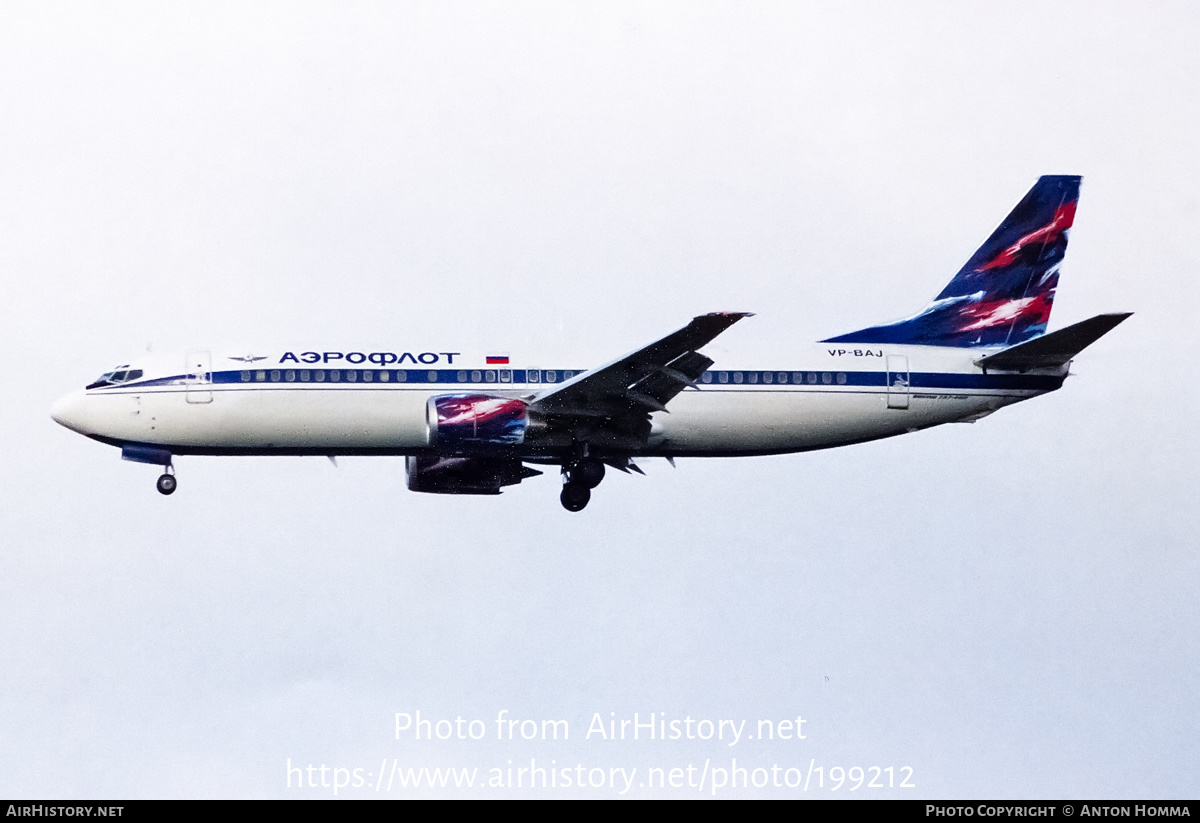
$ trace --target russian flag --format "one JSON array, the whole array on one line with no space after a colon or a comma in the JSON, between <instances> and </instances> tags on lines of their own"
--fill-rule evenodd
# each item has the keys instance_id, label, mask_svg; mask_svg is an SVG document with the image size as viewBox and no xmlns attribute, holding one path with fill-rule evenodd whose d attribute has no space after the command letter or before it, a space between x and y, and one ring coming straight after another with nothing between
<instances>
[{"instance_id":1,"label":"russian flag","mask_svg":"<svg viewBox=\"0 0 1200 823\"><path fill-rule=\"evenodd\" d=\"M491 355L486 357L486 365L509 365L509 357L506 355Z\"/></svg>"}]
</instances>

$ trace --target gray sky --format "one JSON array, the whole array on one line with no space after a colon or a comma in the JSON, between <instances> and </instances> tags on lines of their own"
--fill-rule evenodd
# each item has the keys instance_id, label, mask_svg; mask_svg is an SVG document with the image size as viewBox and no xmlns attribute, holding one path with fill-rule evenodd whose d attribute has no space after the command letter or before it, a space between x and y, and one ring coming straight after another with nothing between
<instances>
[{"instance_id":1,"label":"gray sky","mask_svg":"<svg viewBox=\"0 0 1200 823\"><path fill-rule=\"evenodd\" d=\"M1199 789L1196 390L1187 335L1195 329L1200 14L1194 4L549 3L9 4L0 5L0 235L4 549L0 554L0 794L45 797L324 797L330 790L288 787L287 762L380 772L380 766L478 768L540 766L637 769L632 796L695 796L696 788L641 789L648 768L824 768L824 789L722 789L717 796L830 796L829 768L911 766L916 790L858 788L867 797L1194 797ZM154 471L54 425L51 401L144 350L285 344L495 347L568 369L595 366L715 309L756 311L707 350L724 366L789 364L809 341L912 313L933 297L1041 173L1085 175L1051 327L1110 310L1137 314L1081 357L1063 390L980 421L838 450L785 457L648 463L648 477L611 477L580 516L560 509L555 476L534 479L493 499L409 494L399 459L183 458L175 497L154 493ZM606 741L585 737L592 715L632 719L634 711L670 719L804 720L805 740ZM396 712L488 722L481 741L395 740ZM498 711L516 719L567 719L569 741L495 741ZM374 789L374 779L348 796L507 796L529 790ZM605 788L537 790L533 796L614 796Z\"/></svg>"}]
</instances>

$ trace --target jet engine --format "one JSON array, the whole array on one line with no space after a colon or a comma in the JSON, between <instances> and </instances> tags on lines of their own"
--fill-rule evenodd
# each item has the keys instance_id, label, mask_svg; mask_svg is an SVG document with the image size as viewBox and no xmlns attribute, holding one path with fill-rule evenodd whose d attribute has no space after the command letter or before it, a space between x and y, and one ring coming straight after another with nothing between
<instances>
[{"instance_id":1,"label":"jet engine","mask_svg":"<svg viewBox=\"0 0 1200 823\"><path fill-rule=\"evenodd\" d=\"M519 399L480 394L455 394L430 397L427 407L427 418L431 445L441 453L456 453L485 451L493 453L506 447L521 446L525 441L529 420L528 405Z\"/></svg>"}]
</instances>

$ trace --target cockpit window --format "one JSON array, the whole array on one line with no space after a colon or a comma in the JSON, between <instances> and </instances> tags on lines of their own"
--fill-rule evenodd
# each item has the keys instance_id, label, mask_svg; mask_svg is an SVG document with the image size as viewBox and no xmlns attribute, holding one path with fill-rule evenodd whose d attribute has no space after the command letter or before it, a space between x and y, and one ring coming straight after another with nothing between
<instances>
[{"instance_id":1,"label":"cockpit window","mask_svg":"<svg viewBox=\"0 0 1200 823\"><path fill-rule=\"evenodd\" d=\"M118 367L112 371L106 373L85 388L91 389L118 385L142 378L143 370L139 369L130 370L126 364Z\"/></svg>"}]
</instances>

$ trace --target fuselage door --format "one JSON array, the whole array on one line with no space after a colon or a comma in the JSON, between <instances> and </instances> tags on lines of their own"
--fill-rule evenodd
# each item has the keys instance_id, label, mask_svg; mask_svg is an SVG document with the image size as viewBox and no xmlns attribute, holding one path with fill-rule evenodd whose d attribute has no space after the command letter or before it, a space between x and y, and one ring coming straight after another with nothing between
<instances>
[{"instance_id":1,"label":"fuselage door","mask_svg":"<svg viewBox=\"0 0 1200 823\"><path fill-rule=\"evenodd\" d=\"M887 363L887 408L892 409L909 409L909 390L910 376L907 356L899 355L888 355L886 359Z\"/></svg>"},{"instance_id":2,"label":"fuselage door","mask_svg":"<svg viewBox=\"0 0 1200 823\"><path fill-rule=\"evenodd\" d=\"M211 389L212 382L211 361L210 351L192 351L187 353L185 365L186 399L188 403L199 404L212 402L213 397Z\"/></svg>"}]
</instances>

